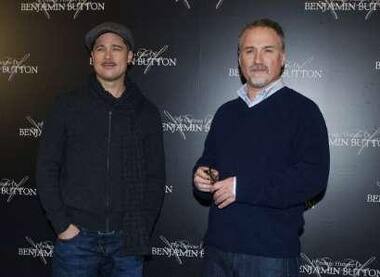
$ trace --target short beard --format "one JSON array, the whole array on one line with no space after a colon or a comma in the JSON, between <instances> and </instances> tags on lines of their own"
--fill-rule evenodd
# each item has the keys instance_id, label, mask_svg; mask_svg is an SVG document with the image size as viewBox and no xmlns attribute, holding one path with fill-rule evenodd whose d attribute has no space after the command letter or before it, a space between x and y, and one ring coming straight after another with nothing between
<instances>
[{"instance_id":1,"label":"short beard","mask_svg":"<svg viewBox=\"0 0 380 277\"><path fill-rule=\"evenodd\" d=\"M254 80L251 78L247 79L247 81L248 85L254 88L259 89L263 88L268 85L268 81L266 80Z\"/></svg>"}]
</instances>

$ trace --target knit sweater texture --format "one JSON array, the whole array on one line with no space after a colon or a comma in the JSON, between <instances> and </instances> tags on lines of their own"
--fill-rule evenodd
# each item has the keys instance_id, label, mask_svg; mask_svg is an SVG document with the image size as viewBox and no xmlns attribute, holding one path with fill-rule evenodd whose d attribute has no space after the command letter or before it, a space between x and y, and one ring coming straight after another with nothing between
<instances>
[{"instance_id":1,"label":"knit sweater texture","mask_svg":"<svg viewBox=\"0 0 380 277\"><path fill-rule=\"evenodd\" d=\"M205 239L206 244L225 251L270 257L294 257L300 254L300 235L303 231L305 202L322 193L326 189L329 171L329 150L327 130L322 114L314 102L291 89L285 87L250 109L239 97L222 105L215 114L211 128L206 140L203 154L195 166L210 166L218 170L220 180L236 175L236 201L222 210L212 203L209 213L208 228ZM197 191L197 196L211 199L211 195Z\"/></svg>"}]
</instances>

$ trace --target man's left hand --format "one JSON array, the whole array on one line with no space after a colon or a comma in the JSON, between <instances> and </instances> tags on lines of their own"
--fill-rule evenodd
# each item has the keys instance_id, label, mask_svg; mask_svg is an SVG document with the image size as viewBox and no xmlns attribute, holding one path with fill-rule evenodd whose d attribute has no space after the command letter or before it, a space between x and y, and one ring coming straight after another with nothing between
<instances>
[{"instance_id":1,"label":"man's left hand","mask_svg":"<svg viewBox=\"0 0 380 277\"><path fill-rule=\"evenodd\" d=\"M227 206L236 201L236 198L234 184L234 178L236 177L229 177L229 178L219 181L215 183L214 184L212 188L214 203L221 209Z\"/></svg>"}]
</instances>

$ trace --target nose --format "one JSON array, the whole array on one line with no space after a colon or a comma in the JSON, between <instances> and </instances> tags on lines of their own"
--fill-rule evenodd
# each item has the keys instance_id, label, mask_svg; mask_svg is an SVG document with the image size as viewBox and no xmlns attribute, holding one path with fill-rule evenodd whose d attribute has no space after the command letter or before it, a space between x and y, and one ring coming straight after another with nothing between
<instances>
[{"instance_id":1,"label":"nose","mask_svg":"<svg viewBox=\"0 0 380 277\"><path fill-rule=\"evenodd\" d=\"M262 62L262 55L260 51L256 51L256 53L254 55L253 60L255 64L261 64Z\"/></svg>"},{"instance_id":2,"label":"nose","mask_svg":"<svg viewBox=\"0 0 380 277\"><path fill-rule=\"evenodd\" d=\"M107 49L105 52L105 58L107 59L111 58L112 51L110 50L112 49Z\"/></svg>"}]
</instances>

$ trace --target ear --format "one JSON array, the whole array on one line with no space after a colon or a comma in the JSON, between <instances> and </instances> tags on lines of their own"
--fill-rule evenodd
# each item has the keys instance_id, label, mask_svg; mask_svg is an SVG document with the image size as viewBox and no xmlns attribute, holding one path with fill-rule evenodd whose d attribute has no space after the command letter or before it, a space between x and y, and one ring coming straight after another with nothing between
<instances>
[{"instance_id":1,"label":"ear","mask_svg":"<svg viewBox=\"0 0 380 277\"><path fill-rule=\"evenodd\" d=\"M127 56L127 62L129 65L132 61L133 57L133 52L130 50L129 49Z\"/></svg>"},{"instance_id":2,"label":"ear","mask_svg":"<svg viewBox=\"0 0 380 277\"><path fill-rule=\"evenodd\" d=\"M286 60L286 55L287 54L283 53L281 59L283 60L281 62L282 66L285 66Z\"/></svg>"},{"instance_id":3,"label":"ear","mask_svg":"<svg viewBox=\"0 0 380 277\"><path fill-rule=\"evenodd\" d=\"M92 65L94 60L94 53L92 50L90 53L90 58L89 59L90 65Z\"/></svg>"}]
</instances>

